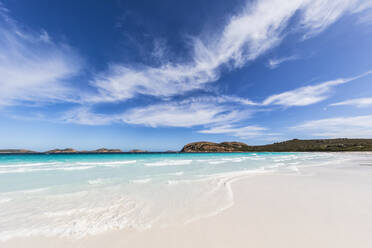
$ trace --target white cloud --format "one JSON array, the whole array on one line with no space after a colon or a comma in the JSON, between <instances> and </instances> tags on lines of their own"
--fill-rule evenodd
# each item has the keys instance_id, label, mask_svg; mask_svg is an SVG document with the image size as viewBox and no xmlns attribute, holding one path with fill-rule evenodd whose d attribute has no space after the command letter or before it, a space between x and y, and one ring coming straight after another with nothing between
<instances>
[{"instance_id":1,"label":"white cloud","mask_svg":"<svg viewBox=\"0 0 372 248\"><path fill-rule=\"evenodd\" d=\"M358 7L352 12L357 13L359 13L358 20L359 18L359 23L366 24L371 24L372 22L372 1L365 1L361 3L360 3Z\"/></svg>"},{"instance_id":2,"label":"white cloud","mask_svg":"<svg viewBox=\"0 0 372 248\"><path fill-rule=\"evenodd\" d=\"M246 98L241 98L241 97L222 95L216 96L212 96L208 95L210 96L206 96L194 97L190 98L183 102L206 102L218 104L225 103L236 103L240 105L252 106L256 106L260 104L258 103L256 103Z\"/></svg>"},{"instance_id":3,"label":"white cloud","mask_svg":"<svg viewBox=\"0 0 372 248\"><path fill-rule=\"evenodd\" d=\"M263 127L251 125L249 126L238 127L228 124L224 125L221 125L198 131L199 133L210 134L224 134L241 138L248 138L272 135L272 134L267 133L267 129Z\"/></svg>"},{"instance_id":4,"label":"white cloud","mask_svg":"<svg viewBox=\"0 0 372 248\"><path fill-rule=\"evenodd\" d=\"M327 98L330 91L333 87L348 82L347 80L343 79L339 79L337 80L330 81L316 85L303 87L290 91L270 96L264 100L263 105L272 105L293 106L304 106L316 103L321 101Z\"/></svg>"},{"instance_id":5,"label":"white cloud","mask_svg":"<svg viewBox=\"0 0 372 248\"><path fill-rule=\"evenodd\" d=\"M365 107L372 106L372 98L358 98L354 99L346 100L345 101L334 103L329 105L331 106L335 106L350 105L358 107Z\"/></svg>"},{"instance_id":6,"label":"white cloud","mask_svg":"<svg viewBox=\"0 0 372 248\"><path fill-rule=\"evenodd\" d=\"M86 125L102 125L117 122L155 127L191 127L203 125L216 124L235 123L250 117L254 110L244 109L238 109L237 105L231 103L237 103L241 106L253 105L249 100L236 97L226 96L220 96L216 97L210 96L190 98L180 101L169 101L142 107L138 107L127 110L117 114L103 114L95 113L90 107L79 107L66 112L60 120L64 122L81 124Z\"/></svg>"},{"instance_id":7,"label":"white cloud","mask_svg":"<svg viewBox=\"0 0 372 248\"><path fill-rule=\"evenodd\" d=\"M298 56L292 55L292 56L277 58L275 58L269 59L268 63L268 67L272 69L273 69L277 68L280 64L285 62L294 60L298 59Z\"/></svg>"},{"instance_id":8,"label":"white cloud","mask_svg":"<svg viewBox=\"0 0 372 248\"><path fill-rule=\"evenodd\" d=\"M90 107L79 107L65 112L59 120L63 122L70 123L86 125L103 125L110 124L114 122L118 122L120 121L120 117L116 115L108 115L96 113L94 113Z\"/></svg>"},{"instance_id":9,"label":"white cloud","mask_svg":"<svg viewBox=\"0 0 372 248\"><path fill-rule=\"evenodd\" d=\"M43 30L39 33L34 33L19 28L15 21L8 16L8 11L2 7L0 10L0 32L2 36L0 43L0 106L18 104L25 101L34 102L38 103L48 101L73 101L73 95L77 93L65 85L65 81L79 72L80 67L79 58L72 51L69 47L63 44L54 44L47 32Z\"/></svg>"},{"instance_id":10,"label":"white cloud","mask_svg":"<svg viewBox=\"0 0 372 248\"><path fill-rule=\"evenodd\" d=\"M297 126L291 128L294 130L305 131L310 135L315 136L331 138L338 138L342 137L347 138L365 138L372 137L372 115L363 115L365 116L345 117L331 118L316 120L309 121Z\"/></svg>"},{"instance_id":11,"label":"white cloud","mask_svg":"<svg viewBox=\"0 0 372 248\"><path fill-rule=\"evenodd\" d=\"M343 78L322 83L316 85L301 87L297 89L293 90L270 96L263 101L262 105L271 105L294 106L304 106L316 103L324 100L328 98L331 91L334 87L343 84L347 83L360 78L368 75L372 73L372 70L352 78Z\"/></svg>"},{"instance_id":12,"label":"white cloud","mask_svg":"<svg viewBox=\"0 0 372 248\"><path fill-rule=\"evenodd\" d=\"M154 127L162 126L163 127L190 127L202 125L222 123L237 122L249 117L252 111L244 110L246 111L235 110L231 106L205 102L187 100L179 102L165 103L132 109L129 111L123 114L122 120L127 123L144 125Z\"/></svg>"},{"instance_id":13,"label":"white cloud","mask_svg":"<svg viewBox=\"0 0 372 248\"><path fill-rule=\"evenodd\" d=\"M307 31L305 38L313 36L326 29L326 28L346 14L355 14L363 11L372 7L370 1L360 0L310 0L305 2L302 11L302 15L301 24Z\"/></svg>"},{"instance_id":14,"label":"white cloud","mask_svg":"<svg viewBox=\"0 0 372 248\"><path fill-rule=\"evenodd\" d=\"M339 19L342 15L359 12L370 7L369 5L361 6L363 0L294 0L290 1L274 0L263 0L259 1L250 1L240 14L232 17L223 29L214 36L206 40L202 40L197 37L193 38L193 47L192 60L179 64L166 63L158 67L144 66L136 67L119 64L110 65L107 71L98 75L90 84L97 88L98 94L85 96L85 100L93 102L108 101L122 101L134 97L138 94L150 95L160 97L166 97L183 94L188 91L204 88L206 83L216 81L220 76L220 69L221 65L227 65L231 68L238 68L244 65L247 61L254 60L260 55L278 44L286 34L282 31L288 26L289 21L296 13L300 13L299 22L308 35L318 33Z\"/></svg>"},{"instance_id":15,"label":"white cloud","mask_svg":"<svg viewBox=\"0 0 372 248\"><path fill-rule=\"evenodd\" d=\"M67 45L55 43L45 30L35 33L19 28L15 21L8 16L9 12L1 4L0 9L0 31L3 37L0 42L0 82L2 89L0 93L0 105L16 104L23 101L77 101L81 94L84 102L111 102L127 100L139 94L166 97L183 94L188 91L199 89L204 89L206 83L216 81L220 76L220 67L227 64L231 69L243 66L247 61L254 60L260 55L278 44L286 34L284 31L294 14L299 13L299 20L306 33L318 32L323 30L345 14L358 13L372 7L361 0L296 0L284 2L280 0L263 0L248 2L239 15L232 16L220 32L215 32L216 36L203 39L196 37L192 38L192 52L191 60L178 64L166 62L159 66L155 67L145 65L139 66L116 64L111 64L106 72L98 73L90 83L97 90L94 94L81 93L66 84L71 78L79 73L81 65L81 60ZM155 42L153 55L166 61L166 41ZM270 63L274 66L289 59L283 58Z\"/></svg>"}]
</instances>

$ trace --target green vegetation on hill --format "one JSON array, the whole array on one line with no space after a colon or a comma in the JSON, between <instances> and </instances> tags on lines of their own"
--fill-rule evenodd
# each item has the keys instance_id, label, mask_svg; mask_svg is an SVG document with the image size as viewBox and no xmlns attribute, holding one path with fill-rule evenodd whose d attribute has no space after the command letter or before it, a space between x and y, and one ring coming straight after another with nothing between
<instances>
[{"instance_id":1,"label":"green vegetation on hill","mask_svg":"<svg viewBox=\"0 0 372 248\"><path fill-rule=\"evenodd\" d=\"M323 151L327 152L348 151L372 151L372 139L349 139L344 138L340 139L329 139L307 140L301 140L297 139L265 145L257 146L250 146L244 143L238 142L224 142L220 143L206 142L196 142L185 145L181 151L182 152L310 152Z\"/></svg>"}]
</instances>

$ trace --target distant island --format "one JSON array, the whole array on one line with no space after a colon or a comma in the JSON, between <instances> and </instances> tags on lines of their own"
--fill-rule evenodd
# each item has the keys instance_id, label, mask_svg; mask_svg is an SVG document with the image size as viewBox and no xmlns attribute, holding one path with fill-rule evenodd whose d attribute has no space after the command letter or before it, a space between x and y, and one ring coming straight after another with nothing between
<instances>
[{"instance_id":1,"label":"distant island","mask_svg":"<svg viewBox=\"0 0 372 248\"><path fill-rule=\"evenodd\" d=\"M65 149L56 149L44 152L45 153L51 154L64 153L122 153L123 151L119 149L112 149L102 148L95 150L89 151L85 151L87 150L79 151L71 148L67 148Z\"/></svg>"},{"instance_id":2,"label":"distant island","mask_svg":"<svg viewBox=\"0 0 372 248\"><path fill-rule=\"evenodd\" d=\"M79 151L72 148L66 148L64 149L55 149L43 152L39 152L23 149L6 149L0 150L0 154L73 154L77 153L79 154L83 154L87 153L87 154L91 153L95 154L96 153L123 153L123 151L119 149L112 149L102 148L95 150L88 151L86 150Z\"/></svg>"},{"instance_id":3,"label":"distant island","mask_svg":"<svg viewBox=\"0 0 372 248\"><path fill-rule=\"evenodd\" d=\"M147 153L147 151L138 149L133 149L128 152L130 153Z\"/></svg>"},{"instance_id":4,"label":"distant island","mask_svg":"<svg viewBox=\"0 0 372 248\"><path fill-rule=\"evenodd\" d=\"M372 139L354 139L341 138L337 139L321 139L305 140L295 139L271 144L254 146L239 142L226 142L218 143L203 141L190 143L184 146L181 151L167 151L163 153L203 153L226 152L331 152L354 151L372 151ZM0 149L0 154L103 154L126 153L151 153L144 150L135 149L125 152L119 149L113 149L101 148L96 150L86 151L87 150L79 151L69 147L64 149L55 149L43 152L38 152L25 149Z\"/></svg>"}]
</instances>

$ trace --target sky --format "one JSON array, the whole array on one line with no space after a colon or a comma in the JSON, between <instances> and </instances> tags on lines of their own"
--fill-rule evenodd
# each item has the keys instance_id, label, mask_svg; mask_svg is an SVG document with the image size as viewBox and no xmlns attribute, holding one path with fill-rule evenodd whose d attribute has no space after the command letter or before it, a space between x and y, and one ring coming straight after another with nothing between
<instances>
[{"instance_id":1,"label":"sky","mask_svg":"<svg viewBox=\"0 0 372 248\"><path fill-rule=\"evenodd\" d=\"M41 151L56 148L96 149L102 147L119 148L125 151L136 148L150 151L179 150L187 143L198 141L239 141L254 145L264 144L296 138L305 139L332 138L372 138L372 1L368 0L199 0L159 1L127 0L100 1L0 0L0 148L24 148Z\"/></svg>"}]
</instances>

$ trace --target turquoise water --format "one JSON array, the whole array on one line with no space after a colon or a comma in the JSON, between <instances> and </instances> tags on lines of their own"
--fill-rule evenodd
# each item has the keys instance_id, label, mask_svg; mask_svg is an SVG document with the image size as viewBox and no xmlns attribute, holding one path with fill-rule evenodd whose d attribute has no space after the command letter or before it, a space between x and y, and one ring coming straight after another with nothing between
<instances>
[{"instance_id":1,"label":"turquoise water","mask_svg":"<svg viewBox=\"0 0 372 248\"><path fill-rule=\"evenodd\" d=\"M344 156L328 153L238 153L216 154L131 154L19 155L0 155L0 241L16 237L39 235L77 238L101 233L112 230L131 228L141 230L157 226L167 226L177 223L187 223L216 214L232 206L234 202L230 184L236 178L276 172L299 173L302 167L346 160Z\"/></svg>"},{"instance_id":2,"label":"turquoise water","mask_svg":"<svg viewBox=\"0 0 372 248\"><path fill-rule=\"evenodd\" d=\"M255 169L267 166L269 160L273 163L278 162L277 159L281 159L285 156L298 156L293 153L261 153L258 157L256 153L236 153L228 154L215 154L79 154L65 155L61 154L53 155L0 155L0 192L7 192L21 190L30 190L39 188L78 184L89 184L90 180L105 179L117 180L123 183L127 183L133 180L138 180L151 178L157 181L180 178L172 175L172 173L182 173L182 178L192 179L198 176L234 171Z\"/></svg>"}]
</instances>

